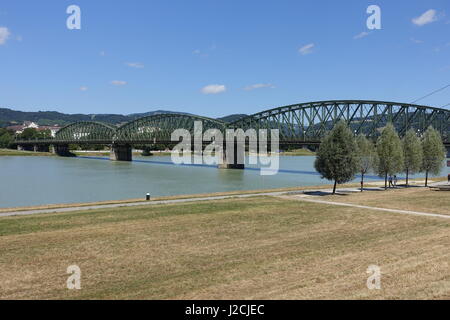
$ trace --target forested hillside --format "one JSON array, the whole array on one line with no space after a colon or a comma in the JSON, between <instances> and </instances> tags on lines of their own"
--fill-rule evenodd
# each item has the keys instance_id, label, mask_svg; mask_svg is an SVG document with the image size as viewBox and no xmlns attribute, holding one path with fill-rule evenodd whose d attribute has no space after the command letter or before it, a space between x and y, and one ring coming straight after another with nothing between
<instances>
[{"instance_id":1,"label":"forested hillside","mask_svg":"<svg viewBox=\"0 0 450 320\"><path fill-rule=\"evenodd\" d=\"M67 114L54 111L47 111L29 112L17 111L6 108L0 108L0 127L5 127L10 125L21 124L25 121L32 121L41 126L52 125L58 125L63 126L67 124L79 121L97 121L116 125L130 121L141 117L164 113L177 113L172 111L159 110L143 113L138 113L126 115L114 114ZM232 115L220 118L219 119L227 122L231 122L245 115L238 114L240 115Z\"/></svg>"}]
</instances>

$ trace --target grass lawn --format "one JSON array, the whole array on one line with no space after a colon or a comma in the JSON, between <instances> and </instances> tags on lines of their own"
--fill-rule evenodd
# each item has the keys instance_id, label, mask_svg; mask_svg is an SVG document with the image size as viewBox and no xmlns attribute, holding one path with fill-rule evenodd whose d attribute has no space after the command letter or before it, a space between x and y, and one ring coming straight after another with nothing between
<instances>
[{"instance_id":1,"label":"grass lawn","mask_svg":"<svg viewBox=\"0 0 450 320\"><path fill-rule=\"evenodd\" d=\"M450 214L450 192L446 191L438 191L430 189L414 187L411 187L406 189L402 188L396 189L389 189L386 191L374 191L358 193L354 193L347 195L338 195L321 197L322 200L352 203L362 205L396 209L414 211L444 214Z\"/></svg>"},{"instance_id":2,"label":"grass lawn","mask_svg":"<svg viewBox=\"0 0 450 320\"><path fill-rule=\"evenodd\" d=\"M99 210L72 213L0 218L0 299L20 298L71 299L76 298L99 299L280 299L342 298L346 299L419 298L450 299L450 221L445 219L410 216L267 197L257 198ZM77 264L82 269L81 290L66 290L67 266ZM382 274L382 290L367 290L367 267L373 264L380 266Z\"/></svg>"}]
</instances>

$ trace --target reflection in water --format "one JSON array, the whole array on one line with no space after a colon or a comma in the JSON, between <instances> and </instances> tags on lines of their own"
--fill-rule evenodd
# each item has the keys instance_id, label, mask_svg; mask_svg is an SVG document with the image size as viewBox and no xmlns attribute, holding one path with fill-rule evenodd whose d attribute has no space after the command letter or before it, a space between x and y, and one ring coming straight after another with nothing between
<instances>
[{"instance_id":1,"label":"reflection in water","mask_svg":"<svg viewBox=\"0 0 450 320\"><path fill-rule=\"evenodd\" d=\"M327 180L322 180L313 167L314 157L296 157L284 156L280 157L280 172L273 176L260 176L258 166L250 165L244 170L218 170L216 166L204 165L199 166L191 165L175 165L170 162L170 157L155 156L143 158L139 156L134 162L114 162L104 158L21 157L0 157L0 207L9 207L63 203L91 202L98 201L137 198L143 198L148 191L153 196L205 193L240 190L272 189L276 188L328 184ZM448 175L448 168L445 168L441 175Z\"/></svg>"},{"instance_id":2,"label":"reflection in water","mask_svg":"<svg viewBox=\"0 0 450 320\"><path fill-rule=\"evenodd\" d=\"M234 184L235 183L240 183L244 182L244 170L217 170L217 177L221 182Z\"/></svg>"}]
</instances>

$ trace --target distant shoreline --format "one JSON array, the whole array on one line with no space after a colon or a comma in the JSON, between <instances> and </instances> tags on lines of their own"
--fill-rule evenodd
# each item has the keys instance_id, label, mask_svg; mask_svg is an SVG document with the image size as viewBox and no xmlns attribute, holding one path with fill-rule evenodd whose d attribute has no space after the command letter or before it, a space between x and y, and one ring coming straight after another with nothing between
<instances>
[{"instance_id":1,"label":"distant shoreline","mask_svg":"<svg viewBox=\"0 0 450 320\"><path fill-rule=\"evenodd\" d=\"M55 154L48 152L42 152L26 151L10 149L0 149L0 157L3 156L56 156ZM70 151L76 155L89 156L109 156L111 151L105 150L72 150ZM279 156L316 156L315 152L305 149L297 149L297 150L282 152L278 153ZM143 156L140 151L133 150L133 155L136 156L150 157L153 156L170 156L172 152L162 151L151 151L151 154L147 156ZM245 155L250 155L247 151Z\"/></svg>"}]
</instances>

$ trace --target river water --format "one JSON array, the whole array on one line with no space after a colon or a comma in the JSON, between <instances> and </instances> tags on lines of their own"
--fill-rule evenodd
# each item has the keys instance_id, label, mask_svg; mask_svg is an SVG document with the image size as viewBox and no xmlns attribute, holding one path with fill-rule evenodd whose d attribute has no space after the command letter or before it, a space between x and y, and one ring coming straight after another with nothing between
<instances>
[{"instance_id":1,"label":"river water","mask_svg":"<svg viewBox=\"0 0 450 320\"><path fill-rule=\"evenodd\" d=\"M52 204L88 202L137 198L144 198L147 192L154 196L180 195L242 190L251 190L326 184L331 183L320 178L313 168L314 157L280 156L280 171L276 175L262 176L257 166L247 166L245 170L220 170L213 166L198 166L174 165L169 156L153 156L151 157L136 157L134 162L114 162L106 159L92 157L80 158L46 157L0 157L0 208ZM450 171L446 166L440 176L446 176ZM372 176L368 180L378 179Z\"/></svg>"}]
</instances>

